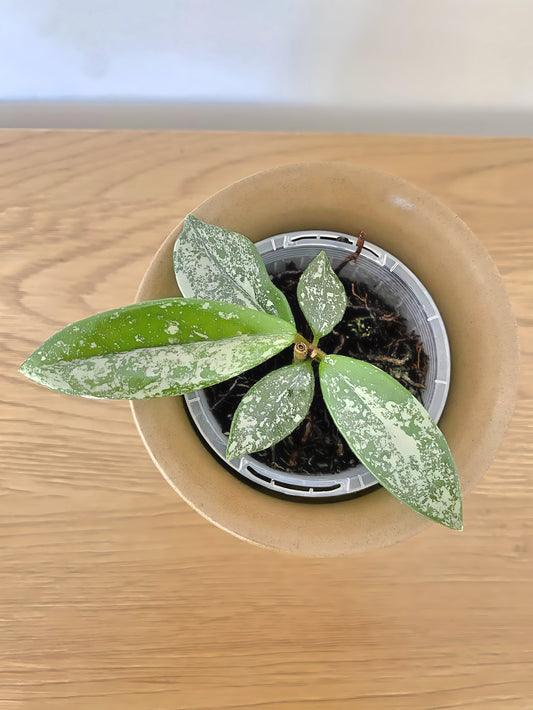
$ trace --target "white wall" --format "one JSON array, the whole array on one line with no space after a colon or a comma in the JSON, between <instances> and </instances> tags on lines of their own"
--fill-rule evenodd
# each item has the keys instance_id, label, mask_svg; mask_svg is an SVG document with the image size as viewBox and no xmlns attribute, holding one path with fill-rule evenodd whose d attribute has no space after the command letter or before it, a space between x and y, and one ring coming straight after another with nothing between
<instances>
[{"instance_id":1,"label":"white wall","mask_svg":"<svg viewBox=\"0 0 533 710\"><path fill-rule=\"evenodd\" d=\"M533 135L533 0L11 0L0 0L0 125L28 126L51 125L83 126L252 128L481 133Z\"/></svg>"}]
</instances>

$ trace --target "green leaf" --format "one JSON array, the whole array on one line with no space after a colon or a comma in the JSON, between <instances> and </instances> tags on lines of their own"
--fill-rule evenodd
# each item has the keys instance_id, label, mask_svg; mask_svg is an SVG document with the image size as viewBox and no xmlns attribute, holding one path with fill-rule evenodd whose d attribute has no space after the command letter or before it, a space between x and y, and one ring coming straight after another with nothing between
<instances>
[{"instance_id":1,"label":"green leaf","mask_svg":"<svg viewBox=\"0 0 533 710\"><path fill-rule=\"evenodd\" d=\"M185 220L183 229L176 240L174 250L174 266L177 282L183 296L228 302L269 313L294 324L293 316L289 305L283 293L272 284L260 255L254 244L245 236L204 222L192 215L188 215Z\"/></svg>"},{"instance_id":2,"label":"green leaf","mask_svg":"<svg viewBox=\"0 0 533 710\"><path fill-rule=\"evenodd\" d=\"M181 394L220 382L253 367L277 353L294 341L295 328L280 318L232 304L179 298L170 298L132 305L101 313L67 326L44 343L21 366L21 372L37 382L57 391L78 396L117 399L141 399Z\"/></svg>"},{"instance_id":3,"label":"green leaf","mask_svg":"<svg viewBox=\"0 0 533 710\"><path fill-rule=\"evenodd\" d=\"M462 529L462 508L460 482L451 453L444 437L421 403L394 379L369 363L342 356L328 355L320 364L320 381L325 402L337 426L353 451L379 482L401 501L422 515L453 529Z\"/></svg>"},{"instance_id":4,"label":"green leaf","mask_svg":"<svg viewBox=\"0 0 533 710\"><path fill-rule=\"evenodd\" d=\"M300 278L297 289L297 293L299 304L314 334L318 338L328 334L343 317L347 303L347 298L343 285L334 272L324 251L322 251L308 266Z\"/></svg>"},{"instance_id":5,"label":"green leaf","mask_svg":"<svg viewBox=\"0 0 533 710\"><path fill-rule=\"evenodd\" d=\"M259 451L280 441L290 434L301 422L309 411L314 391L314 377L311 360L278 369L268 374L254 385L250 389L242 399L233 418L226 454L228 461L248 453Z\"/></svg>"}]
</instances>

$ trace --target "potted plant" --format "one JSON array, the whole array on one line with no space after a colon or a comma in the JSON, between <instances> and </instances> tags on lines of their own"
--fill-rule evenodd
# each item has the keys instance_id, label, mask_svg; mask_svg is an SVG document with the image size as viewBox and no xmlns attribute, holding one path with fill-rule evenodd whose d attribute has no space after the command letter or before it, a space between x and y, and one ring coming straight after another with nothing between
<instances>
[{"instance_id":1,"label":"potted plant","mask_svg":"<svg viewBox=\"0 0 533 710\"><path fill-rule=\"evenodd\" d=\"M177 370L188 370L187 387L201 385L262 359L293 342L302 343L281 300L262 283L266 313L237 305L184 300L130 307L94 317L88 322L74 325L39 349L26 366L27 375L47 370L47 384L67 391L90 385L84 392L94 396L155 396L179 393ZM389 226L395 237L403 235L407 263L415 261L408 241L420 241L423 229L428 240L422 262L443 253L433 240L438 233L446 233L448 249L459 243L454 255L455 277L476 276L501 294L501 283L489 260L466 229L433 200L400 181L350 167L327 165L287 166L245 180L216 195L195 212L205 223L219 225L257 238L280 231L275 225L296 229L313 224L353 232L354 223L366 227L381 237ZM264 496L234 479L211 460L191 433L178 400L171 398L138 402L133 407L142 434L161 470L191 503L220 526L260 544L310 554L341 554L393 541L421 529L426 522L381 490L363 499L317 507L301 506ZM392 459L400 467L413 466L418 459L426 473L439 461L439 472L432 484L433 517L453 527L461 527L456 473L444 440L426 417L415 424L419 443L422 430L423 446L406 443L407 430L424 411L409 400L393 417L397 441L382 460L378 449L387 444L375 418L358 445L384 482L394 490ZM383 422L385 408L390 416L404 396L375 374L352 364L321 353L315 341L304 344L312 360L319 360L326 402L346 436L354 435L353 400L348 397L346 382L357 380L362 400L386 390L379 422ZM514 376L507 369L516 356L512 316L504 295L494 311L507 339L497 343L498 394L505 377L508 396L497 395L489 385L482 398L496 416L499 435L510 414ZM313 283L320 281L334 295L335 281L323 257L316 259L302 283L302 300L317 340L342 311L341 294L327 299L315 298ZM168 248L177 237L173 233L158 254L138 295L150 301L175 294L168 277L173 270ZM468 415L461 425L448 416L448 438L467 487L481 471L463 473L460 463L469 463L457 426L476 426L475 418ZM239 453L249 440L253 417L243 404L244 416L237 416L238 425L230 440L229 455ZM196 344L185 358L164 359L162 370L156 366L160 345L173 347L181 336ZM122 327L120 348L135 352L136 363L129 356L112 365L104 353L117 350L117 326ZM401 475L399 496L415 508L429 499L418 490L415 498L408 499L410 486ZM475 465L488 462L496 449L484 431L484 449L474 452ZM62 363L77 355L81 346L88 360L68 373ZM292 365L291 378L297 369L299 380L309 382L310 360ZM473 314L488 322L483 306L472 292L469 305ZM453 322L452 350L469 362L468 348L464 353ZM193 289L201 276L183 272L180 282ZM222 337L225 342L218 354L201 342ZM472 246L479 261L471 268ZM247 339L247 348L235 347L241 338ZM273 303L276 313L268 312L265 303ZM156 377L142 379L151 368ZM494 357L494 346L482 357ZM142 330L149 321L160 325ZM371 379L362 384L363 370ZM464 237L471 252L465 256ZM188 429L186 447L183 443L184 429ZM436 500L437 489L445 494ZM478 393L470 387L470 398Z\"/></svg>"},{"instance_id":2,"label":"potted plant","mask_svg":"<svg viewBox=\"0 0 533 710\"><path fill-rule=\"evenodd\" d=\"M436 422L444 408L450 376L449 350L444 326L436 305L415 275L390 254L368 241L362 233L358 237L321 230L304 230L270 237L255 244L273 282L286 295L295 318L297 331L311 342L315 338L299 304L298 291L304 283L303 272L322 251L343 281L347 306L342 319L319 343L324 352L363 360L379 367L398 380L420 399ZM310 501L331 501L370 490L378 482L360 462L332 420L323 397L318 368L314 368L316 384L310 408L303 421L284 439L262 451L227 461L226 450L233 417L244 394L271 371L291 364L293 358L289 348L253 369L217 385L184 395L184 402L199 434L234 474L268 492ZM216 243L183 260L183 236L176 240L175 261L185 261L186 267L211 253L215 262L210 267L210 278L215 278L227 253L226 244L232 237L222 238L225 254L216 254ZM203 290L191 291L185 287L185 294L202 296ZM224 277L233 269L231 262L222 269Z\"/></svg>"}]
</instances>

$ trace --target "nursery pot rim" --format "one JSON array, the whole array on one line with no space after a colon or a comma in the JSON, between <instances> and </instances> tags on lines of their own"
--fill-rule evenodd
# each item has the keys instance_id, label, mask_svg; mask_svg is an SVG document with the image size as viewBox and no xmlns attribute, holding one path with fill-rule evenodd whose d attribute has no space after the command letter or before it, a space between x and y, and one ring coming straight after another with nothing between
<instances>
[{"instance_id":1,"label":"nursery pot rim","mask_svg":"<svg viewBox=\"0 0 533 710\"><path fill-rule=\"evenodd\" d=\"M434 197L400 178L368 168L337 162L290 163L253 174L218 191L192 211L200 219L247 235L255 242L277 233L317 228L354 234L364 228L371 241L392 252L419 277L433 296L446 323L451 352L453 374L448 401L440 424L456 461L465 494L486 471L496 453L512 415L516 394L519 356L515 319L501 278L488 253L461 219ZM299 505L258 492L230 475L205 448L189 423L181 397L131 402L133 414L143 440L154 462L175 491L204 517L235 536L267 548L304 556L325 557L362 553L409 538L432 524L380 489L367 496L320 506ZM149 300L179 295L172 267L172 246L183 225L181 220L156 253L141 284L136 300ZM439 534L459 534L440 529ZM453 271L445 266L452 260Z\"/></svg>"}]
</instances>

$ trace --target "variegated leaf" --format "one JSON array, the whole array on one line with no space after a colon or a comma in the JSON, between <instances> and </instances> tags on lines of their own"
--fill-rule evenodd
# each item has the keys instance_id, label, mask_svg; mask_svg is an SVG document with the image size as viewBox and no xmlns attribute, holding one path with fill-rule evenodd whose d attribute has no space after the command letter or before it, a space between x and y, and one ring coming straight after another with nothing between
<instances>
[{"instance_id":1,"label":"variegated leaf","mask_svg":"<svg viewBox=\"0 0 533 710\"><path fill-rule=\"evenodd\" d=\"M301 422L309 411L314 391L314 377L311 360L278 369L268 374L249 389L239 404L233 419L226 454L228 460L250 453L259 451L280 441L290 434Z\"/></svg>"},{"instance_id":2,"label":"variegated leaf","mask_svg":"<svg viewBox=\"0 0 533 710\"><path fill-rule=\"evenodd\" d=\"M78 396L118 399L140 399L176 395L214 384L234 376L264 361L293 342L295 330L292 325L277 317L233 304L177 298L171 298L127 306L95 315L68 326L54 335L35 351L21 366L21 372L37 382L57 391Z\"/></svg>"},{"instance_id":3,"label":"variegated leaf","mask_svg":"<svg viewBox=\"0 0 533 710\"><path fill-rule=\"evenodd\" d=\"M174 267L178 285L183 296L229 302L263 311L282 318L290 323L294 323L293 315L284 294L272 284L260 255L253 243L243 235L204 222L192 215L187 215L183 228L176 240L174 250Z\"/></svg>"},{"instance_id":4,"label":"variegated leaf","mask_svg":"<svg viewBox=\"0 0 533 710\"><path fill-rule=\"evenodd\" d=\"M379 482L401 501L422 515L453 529L462 529L462 507L460 482L451 453L444 437L421 403L394 379L379 369L365 362L342 356L331 355L324 358L320 365L320 381L325 402L337 426L353 451Z\"/></svg>"},{"instance_id":5,"label":"variegated leaf","mask_svg":"<svg viewBox=\"0 0 533 710\"><path fill-rule=\"evenodd\" d=\"M318 338L328 334L342 318L346 309L347 299L343 285L334 272L324 251L322 251L308 266L300 278L297 289L298 302L314 334Z\"/></svg>"}]
</instances>

